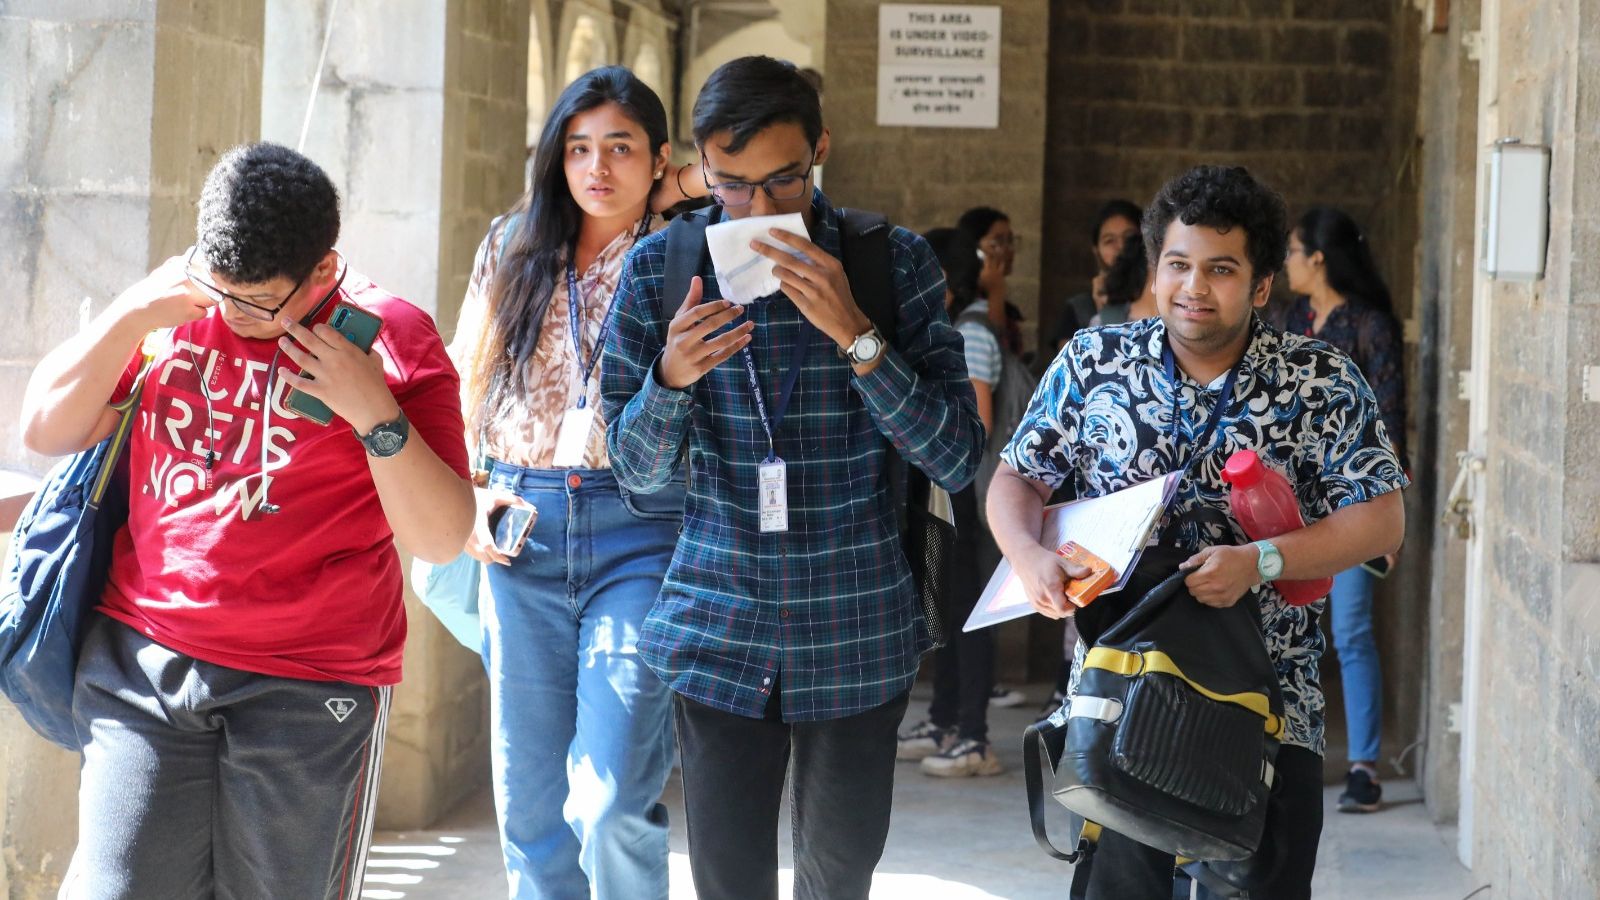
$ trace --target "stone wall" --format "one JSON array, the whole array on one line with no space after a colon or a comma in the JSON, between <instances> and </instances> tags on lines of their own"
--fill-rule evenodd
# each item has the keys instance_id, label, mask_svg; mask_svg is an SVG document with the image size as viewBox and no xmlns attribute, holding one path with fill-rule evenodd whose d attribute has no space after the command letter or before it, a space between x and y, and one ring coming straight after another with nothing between
<instances>
[{"instance_id":1,"label":"stone wall","mask_svg":"<svg viewBox=\"0 0 1600 900\"><path fill-rule=\"evenodd\" d=\"M1487 501L1483 515L1486 557L1475 741L1473 863L1483 878L1525 897L1600 897L1600 748L1600 617L1594 604L1600 579L1600 477L1600 406L1581 399L1580 369L1600 363L1600 292L1595 289L1600 228L1600 7L1592 0L1555 3L1532 0L1500 0L1497 27L1484 17L1497 47L1484 83L1493 85L1488 132L1477 135L1480 145L1508 136L1552 146L1547 276L1534 284L1493 283L1488 300L1488 343L1492 388L1489 403Z\"/></svg>"},{"instance_id":2,"label":"stone wall","mask_svg":"<svg viewBox=\"0 0 1600 900\"><path fill-rule=\"evenodd\" d=\"M41 471L48 462L20 448L19 400L35 362L166 257L180 252L193 241L194 201L206 173L224 149L257 136L263 28L261 1L220 4L178 2L110 3L40 0L0 4L0 247L0 282L7 290L0 339L0 466ZM77 758L34 737L9 705L0 710L0 799L4 826L0 897L29 898L53 896L76 841Z\"/></svg>"}]
</instances>

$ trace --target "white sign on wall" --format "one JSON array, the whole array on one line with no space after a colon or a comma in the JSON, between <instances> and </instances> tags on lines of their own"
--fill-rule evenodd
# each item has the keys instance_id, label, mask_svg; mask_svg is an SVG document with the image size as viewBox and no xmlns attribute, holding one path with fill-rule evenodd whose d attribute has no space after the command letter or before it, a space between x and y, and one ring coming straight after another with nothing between
<instances>
[{"instance_id":1,"label":"white sign on wall","mask_svg":"<svg viewBox=\"0 0 1600 900\"><path fill-rule=\"evenodd\" d=\"M908 126L970 128L997 128L999 123L1001 9L997 6L881 4L877 123L881 126Z\"/></svg>"}]
</instances>

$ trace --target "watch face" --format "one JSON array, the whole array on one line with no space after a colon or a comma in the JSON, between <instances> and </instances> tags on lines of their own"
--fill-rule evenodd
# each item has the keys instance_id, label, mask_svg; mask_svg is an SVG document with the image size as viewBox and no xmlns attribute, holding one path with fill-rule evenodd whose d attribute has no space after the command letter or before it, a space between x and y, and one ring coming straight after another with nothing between
<instances>
[{"instance_id":1,"label":"watch face","mask_svg":"<svg viewBox=\"0 0 1600 900\"><path fill-rule=\"evenodd\" d=\"M394 431L382 430L370 435L368 440L374 453L380 456L385 456L397 453L404 443L403 437Z\"/></svg>"},{"instance_id":2,"label":"watch face","mask_svg":"<svg viewBox=\"0 0 1600 900\"><path fill-rule=\"evenodd\" d=\"M881 341L874 335L869 334L858 337L851 349L851 354L855 359L863 361L870 360L876 357L880 351Z\"/></svg>"},{"instance_id":3,"label":"watch face","mask_svg":"<svg viewBox=\"0 0 1600 900\"><path fill-rule=\"evenodd\" d=\"M1270 580L1275 579L1281 575L1283 567L1283 560L1280 554L1274 550L1267 550L1263 547L1259 566L1261 573L1265 579Z\"/></svg>"}]
</instances>

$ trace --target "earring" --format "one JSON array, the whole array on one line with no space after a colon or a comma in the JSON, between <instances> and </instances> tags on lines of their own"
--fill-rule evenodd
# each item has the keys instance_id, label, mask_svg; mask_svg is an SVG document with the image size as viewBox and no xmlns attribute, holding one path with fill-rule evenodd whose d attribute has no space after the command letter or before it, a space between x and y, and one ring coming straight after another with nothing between
<instances>
[{"instance_id":1,"label":"earring","mask_svg":"<svg viewBox=\"0 0 1600 900\"><path fill-rule=\"evenodd\" d=\"M659 180L663 179L664 175L664 170L657 170L654 174L654 180Z\"/></svg>"}]
</instances>

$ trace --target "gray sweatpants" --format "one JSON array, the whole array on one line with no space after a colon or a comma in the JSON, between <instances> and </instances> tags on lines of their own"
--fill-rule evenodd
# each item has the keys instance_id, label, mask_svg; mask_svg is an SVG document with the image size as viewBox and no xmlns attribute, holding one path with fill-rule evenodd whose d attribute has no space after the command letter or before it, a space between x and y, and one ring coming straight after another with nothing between
<instances>
[{"instance_id":1,"label":"gray sweatpants","mask_svg":"<svg viewBox=\"0 0 1600 900\"><path fill-rule=\"evenodd\" d=\"M65 900L184 900L188 898L334 900L359 897L372 824L391 689L263 676L202 662L162 646L117 622L103 618L92 626L80 658L74 701L76 725L85 745L79 801L79 843L60 895Z\"/></svg>"}]
</instances>

